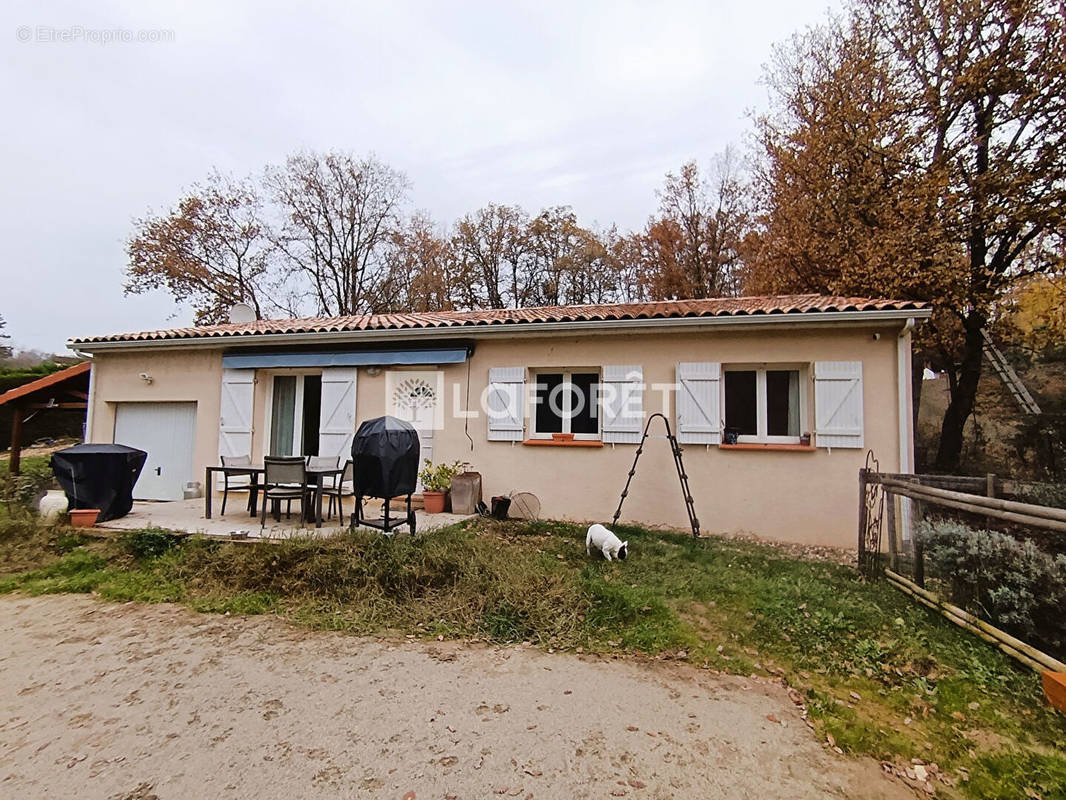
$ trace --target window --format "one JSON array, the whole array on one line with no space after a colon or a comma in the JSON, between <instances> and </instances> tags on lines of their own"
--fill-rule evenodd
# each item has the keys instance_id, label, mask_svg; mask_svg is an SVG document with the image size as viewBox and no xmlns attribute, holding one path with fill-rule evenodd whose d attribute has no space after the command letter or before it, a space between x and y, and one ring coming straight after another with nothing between
<instances>
[{"instance_id":1,"label":"window","mask_svg":"<svg viewBox=\"0 0 1066 800\"><path fill-rule=\"evenodd\" d=\"M800 387L806 384L801 380L805 372L802 368L726 368L724 379L725 430L726 436L737 435L737 442L798 443L802 432L801 428L806 415L806 397Z\"/></svg>"},{"instance_id":2,"label":"window","mask_svg":"<svg viewBox=\"0 0 1066 800\"><path fill-rule=\"evenodd\" d=\"M318 455L321 403L321 374L280 374L273 376L270 400L270 434L268 451L270 455L286 456L297 455Z\"/></svg>"},{"instance_id":3,"label":"window","mask_svg":"<svg viewBox=\"0 0 1066 800\"><path fill-rule=\"evenodd\" d=\"M536 374L534 390L533 438L550 438L555 433L572 434L575 439L599 439L600 428L599 397L600 376L598 372L545 372Z\"/></svg>"}]
</instances>

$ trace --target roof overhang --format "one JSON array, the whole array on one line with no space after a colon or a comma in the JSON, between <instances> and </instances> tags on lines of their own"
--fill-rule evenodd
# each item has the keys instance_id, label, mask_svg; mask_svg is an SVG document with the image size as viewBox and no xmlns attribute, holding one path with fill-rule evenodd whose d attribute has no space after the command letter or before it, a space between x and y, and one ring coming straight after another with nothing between
<instances>
[{"instance_id":1,"label":"roof overhang","mask_svg":"<svg viewBox=\"0 0 1066 800\"><path fill-rule=\"evenodd\" d=\"M293 332L266 334L221 335L160 339L108 341L90 341L68 340L68 347L76 351L92 353L107 351L157 349L235 349L245 347L381 343L422 342L460 337L475 339L571 336L578 334L627 334L663 331L698 331L728 328L745 329L804 329L850 327L896 327L910 320L925 320L932 314L930 309L895 309L888 310L800 312L796 313L702 316L660 318L438 326L433 327L338 331Z\"/></svg>"},{"instance_id":2,"label":"roof overhang","mask_svg":"<svg viewBox=\"0 0 1066 800\"><path fill-rule=\"evenodd\" d=\"M469 353L467 348L440 348L436 349L381 349L346 351L316 351L265 353L227 353L223 355L223 367L235 369L257 369L317 367L427 365L465 363Z\"/></svg>"}]
</instances>

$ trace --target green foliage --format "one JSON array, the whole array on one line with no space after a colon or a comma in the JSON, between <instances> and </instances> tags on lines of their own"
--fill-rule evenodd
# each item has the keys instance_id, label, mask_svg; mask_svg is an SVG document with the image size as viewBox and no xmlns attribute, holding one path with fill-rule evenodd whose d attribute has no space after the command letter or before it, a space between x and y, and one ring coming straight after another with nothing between
<instances>
[{"instance_id":1,"label":"green foliage","mask_svg":"<svg viewBox=\"0 0 1066 800\"><path fill-rule=\"evenodd\" d=\"M1022 541L1001 532L972 529L954 520L922 521L918 531L932 572L942 579L953 601L972 610L999 627L1035 645L1045 647L1061 657L1066 651L1066 555L1052 556L1028 540Z\"/></svg>"},{"instance_id":2,"label":"green foliage","mask_svg":"<svg viewBox=\"0 0 1066 800\"><path fill-rule=\"evenodd\" d=\"M423 468L418 474L425 490L437 492L444 492L449 489L453 478L467 469L469 465L464 462L457 460L450 464L444 463L434 465L430 459L425 459Z\"/></svg>"},{"instance_id":3,"label":"green foliage","mask_svg":"<svg viewBox=\"0 0 1066 800\"><path fill-rule=\"evenodd\" d=\"M19 475L11 475L6 469L0 473L0 502L10 511L35 512L37 503L47 490L57 486L54 475L46 459L27 459L22 462Z\"/></svg>"},{"instance_id":4,"label":"green foliage","mask_svg":"<svg viewBox=\"0 0 1066 800\"><path fill-rule=\"evenodd\" d=\"M33 366L0 366L0 387L4 391L54 373L71 365L69 364L61 364L47 360Z\"/></svg>"},{"instance_id":5,"label":"green foliage","mask_svg":"<svg viewBox=\"0 0 1066 800\"><path fill-rule=\"evenodd\" d=\"M180 544L182 538L169 531L158 529L145 529L125 533L121 539L121 544L128 553L137 558L152 558L160 556Z\"/></svg>"},{"instance_id":6,"label":"green foliage","mask_svg":"<svg viewBox=\"0 0 1066 800\"><path fill-rule=\"evenodd\" d=\"M1056 508L1066 509L1066 484L1042 482L1043 483L1021 483L1017 485L1016 494L1018 500L1024 502Z\"/></svg>"}]
</instances>

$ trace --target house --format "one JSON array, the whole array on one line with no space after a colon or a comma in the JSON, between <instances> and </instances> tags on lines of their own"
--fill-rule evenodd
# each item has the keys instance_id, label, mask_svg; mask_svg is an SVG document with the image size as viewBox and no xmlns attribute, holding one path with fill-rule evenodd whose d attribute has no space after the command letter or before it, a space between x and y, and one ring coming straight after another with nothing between
<instances>
[{"instance_id":1,"label":"house","mask_svg":"<svg viewBox=\"0 0 1066 800\"><path fill-rule=\"evenodd\" d=\"M139 498L174 499L221 456L279 454L347 454L358 423L388 413L410 419L419 430L423 454L436 461L464 460L482 474L486 495L529 490L541 500L543 517L610 521L649 415L661 411L676 429L702 528L710 532L744 532L811 544L855 546L858 508L857 474L871 448L885 471L912 471L910 335L915 323L930 315L924 303L802 295L671 301L634 304L395 314L258 321L73 339L69 346L94 358L87 425L88 441L125 443L148 451L149 459L136 490ZM646 446L622 518L647 524L685 527L688 520L667 442L652 439Z\"/></svg>"}]
</instances>

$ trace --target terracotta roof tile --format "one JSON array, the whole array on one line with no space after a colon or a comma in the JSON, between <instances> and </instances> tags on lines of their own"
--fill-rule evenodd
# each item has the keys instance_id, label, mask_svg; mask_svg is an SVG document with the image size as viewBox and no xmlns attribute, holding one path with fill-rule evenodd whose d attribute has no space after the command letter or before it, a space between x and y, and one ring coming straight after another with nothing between
<instances>
[{"instance_id":1,"label":"terracotta roof tile","mask_svg":"<svg viewBox=\"0 0 1066 800\"><path fill-rule=\"evenodd\" d=\"M72 346L111 342L130 342L211 338L231 338L272 334L446 328L463 328L504 325L529 325L554 322L588 322L642 319L660 319L717 316L792 315L821 312L925 310L928 304L922 302L848 297L838 297L810 294L798 295L700 299L621 304L557 306L511 309L491 309L460 311L392 313L372 315L266 320L120 334L73 339Z\"/></svg>"}]
</instances>

